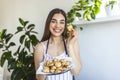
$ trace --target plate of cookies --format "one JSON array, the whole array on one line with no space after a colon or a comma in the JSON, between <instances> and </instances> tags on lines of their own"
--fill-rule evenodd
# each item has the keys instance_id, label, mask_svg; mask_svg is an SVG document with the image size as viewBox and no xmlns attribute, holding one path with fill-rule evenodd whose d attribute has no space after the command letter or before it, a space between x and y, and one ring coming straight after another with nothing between
<instances>
[{"instance_id":1,"label":"plate of cookies","mask_svg":"<svg viewBox=\"0 0 120 80\"><path fill-rule=\"evenodd\" d=\"M37 71L36 70L36 74L42 74L53 75L60 74L66 72L70 70L74 67L74 65L72 61L72 58L68 57L64 58L61 59L55 58L51 60L47 60L43 62L41 62L39 67Z\"/></svg>"}]
</instances>

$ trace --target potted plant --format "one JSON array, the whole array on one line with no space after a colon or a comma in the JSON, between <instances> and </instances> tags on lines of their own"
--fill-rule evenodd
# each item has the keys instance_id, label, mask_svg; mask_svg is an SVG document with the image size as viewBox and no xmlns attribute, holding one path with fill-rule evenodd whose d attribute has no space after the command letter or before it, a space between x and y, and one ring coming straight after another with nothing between
<instances>
[{"instance_id":1,"label":"potted plant","mask_svg":"<svg viewBox=\"0 0 120 80\"><path fill-rule=\"evenodd\" d=\"M118 1L112 0L110 2L109 0L106 4L106 7L110 7L111 11L112 10L114 6L117 2Z\"/></svg>"},{"instance_id":2,"label":"potted plant","mask_svg":"<svg viewBox=\"0 0 120 80\"><path fill-rule=\"evenodd\" d=\"M120 14L120 10L118 5L117 0L108 0L110 1L106 2L105 9L106 9L106 13L108 16L119 15Z\"/></svg>"},{"instance_id":3,"label":"potted plant","mask_svg":"<svg viewBox=\"0 0 120 80\"><path fill-rule=\"evenodd\" d=\"M35 72L33 52L34 47L39 41L36 36L36 33L38 33L34 31L35 25L33 24L29 24L29 21L24 21L23 19L19 18L19 21L21 25L17 27L17 29L15 33L8 33L6 29L5 29L1 31L0 32L0 50L2 51L2 55L0 59L0 65L2 68L6 60L8 62L7 67L8 71L11 71L11 80L36 80L35 77ZM16 39L15 41L11 40L12 38ZM17 43L16 45L16 41L19 41L18 45ZM10 49L12 48L16 48L14 50ZM19 36L21 37L18 38L18 36ZM16 37L17 36L17 39Z\"/></svg>"},{"instance_id":4,"label":"potted plant","mask_svg":"<svg viewBox=\"0 0 120 80\"><path fill-rule=\"evenodd\" d=\"M90 21L91 19L95 19L97 14L100 12L100 8L102 1L100 0L80 0L76 3L74 4L76 5L73 5L71 10L67 13L67 18L68 22L67 20L68 24L73 24L71 25L76 26L72 23L75 21L76 17L79 18L80 18Z\"/></svg>"}]
</instances>

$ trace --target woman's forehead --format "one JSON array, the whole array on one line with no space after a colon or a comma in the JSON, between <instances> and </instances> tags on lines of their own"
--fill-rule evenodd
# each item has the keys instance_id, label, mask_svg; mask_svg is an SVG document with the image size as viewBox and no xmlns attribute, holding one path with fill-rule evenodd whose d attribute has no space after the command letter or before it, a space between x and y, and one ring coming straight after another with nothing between
<instances>
[{"instance_id":1,"label":"woman's forehead","mask_svg":"<svg viewBox=\"0 0 120 80\"><path fill-rule=\"evenodd\" d=\"M65 20L65 18L62 14L58 13L56 14L54 14L52 18L54 20Z\"/></svg>"}]
</instances>

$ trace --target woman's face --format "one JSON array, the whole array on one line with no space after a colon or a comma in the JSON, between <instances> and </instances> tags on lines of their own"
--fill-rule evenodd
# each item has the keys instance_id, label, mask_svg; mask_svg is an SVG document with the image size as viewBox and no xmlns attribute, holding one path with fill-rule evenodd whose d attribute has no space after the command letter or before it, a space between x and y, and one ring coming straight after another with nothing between
<instances>
[{"instance_id":1,"label":"woman's face","mask_svg":"<svg viewBox=\"0 0 120 80\"><path fill-rule=\"evenodd\" d=\"M52 19L50 23L50 27L49 28L52 36L58 37L61 36L64 30L65 26L65 19L63 15L59 13L58 14L54 14L54 17L53 15Z\"/></svg>"}]
</instances>

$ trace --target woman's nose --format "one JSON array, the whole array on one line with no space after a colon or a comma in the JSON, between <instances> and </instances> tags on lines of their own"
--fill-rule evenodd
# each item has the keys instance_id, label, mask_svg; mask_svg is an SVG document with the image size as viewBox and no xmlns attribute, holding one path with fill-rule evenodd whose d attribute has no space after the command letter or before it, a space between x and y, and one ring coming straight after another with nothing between
<instances>
[{"instance_id":1,"label":"woman's nose","mask_svg":"<svg viewBox=\"0 0 120 80\"><path fill-rule=\"evenodd\" d=\"M57 22L56 27L60 27L60 24L58 23Z\"/></svg>"}]
</instances>

